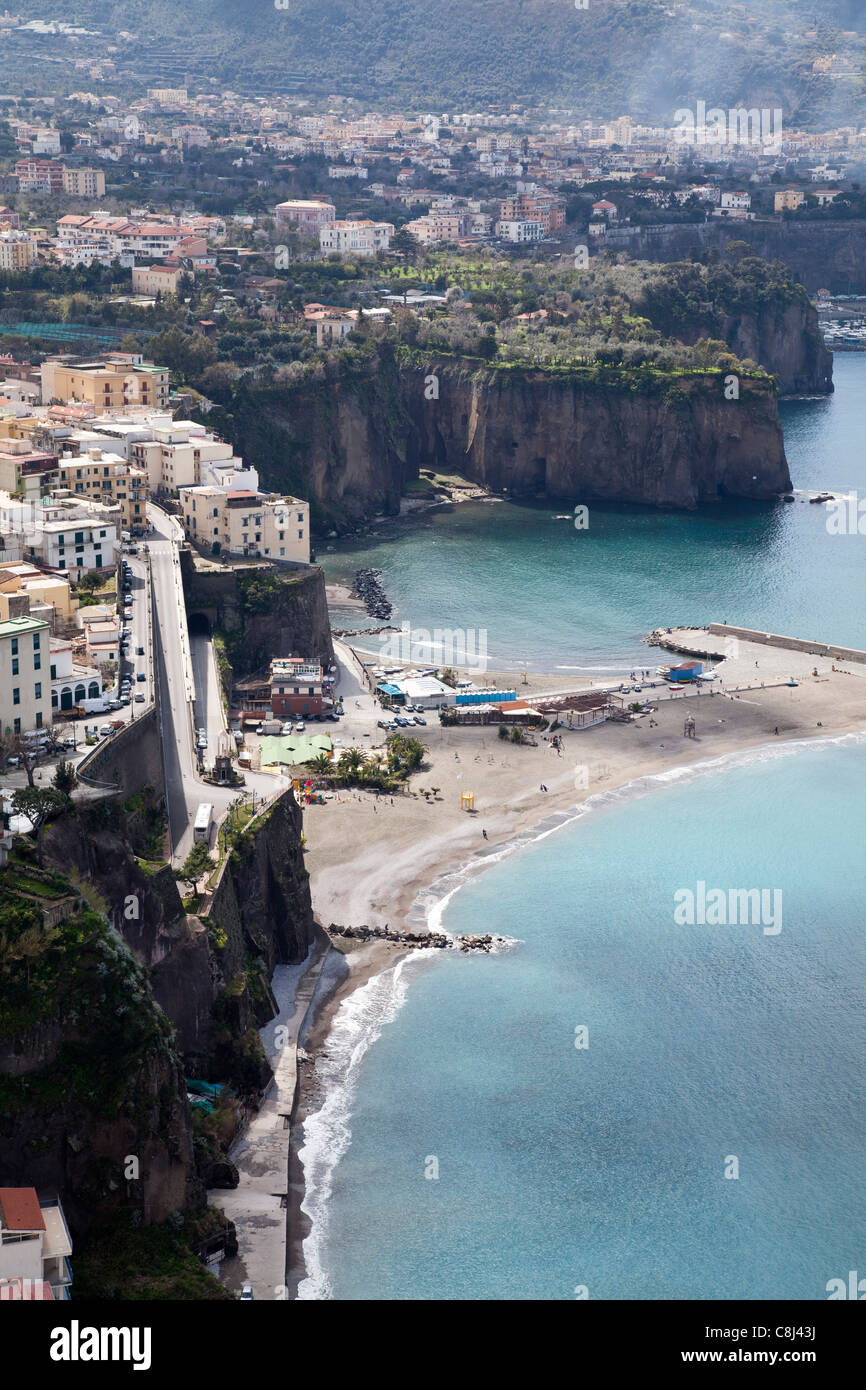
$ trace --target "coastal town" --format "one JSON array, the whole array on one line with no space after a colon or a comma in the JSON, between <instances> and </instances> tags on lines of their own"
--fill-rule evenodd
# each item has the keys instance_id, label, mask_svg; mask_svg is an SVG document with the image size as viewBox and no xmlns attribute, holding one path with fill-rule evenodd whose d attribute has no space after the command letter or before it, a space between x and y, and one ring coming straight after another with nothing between
<instances>
[{"instance_id":1,"label":"coastal town","mask_svg":"<svg viewBox=\"0 0 866 1390\"><path fill-rule=\"evenodd\" d=\"M191 3L183 37L151 1L110 20L89 0L75 16L2 12L0 20L0 735L0 1301L98 1307L326 1301L823 1299L853 1220L857 1016L851 1001L863 956L844 838L859 823L866 639L859 604L866 290L866 40L861 22L733 7L729 22L693 3L591 5L580 95L543 71L590 4L512 21L459 15L503 49L482 60L467 36L447 39L479 81L395 63L390 28L434 67L438 40L412 18L250 9L248 31ZM664 81L623 86L612 56L636 73L644 29L679 35ZM702 67L707 34L750 98L683 83L677 65ZM810 1209L809 1182L836 1142L842 1179ZM849 803L837 844L823 807ZM731 915L707 918L707 883L720 895ZM366 71L371 28L388 37ZM454 24L452 0L435 0L441 25Z\"/></svg>"}]
</instances>

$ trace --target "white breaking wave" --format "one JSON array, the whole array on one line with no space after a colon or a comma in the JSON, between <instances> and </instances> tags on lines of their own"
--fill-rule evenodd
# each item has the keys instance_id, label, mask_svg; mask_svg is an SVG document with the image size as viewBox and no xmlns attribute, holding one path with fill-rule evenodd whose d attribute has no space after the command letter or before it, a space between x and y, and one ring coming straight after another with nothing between
<instances>
[{"instance_id":1,"label":"white breaking wave","mask_svg":"<svg viewBox=\"0 0 866 1390\"><path fill-rule=\"evenodd\" d=\"M304 1143L298 1155L304 1167L305 1195L300 1208L312 1222L310 1232L302 1244L307 1275L297 1288L299 1300L319 1300L332 1298L332 1289L322 1261L329 1228L329 1210L334 1171L351 1143L350 1122L360 1063L387 1024L393 1021L405 1001L408 987L407 967L418 960L431 958L432 952L418 949L397 963L394 967L374 977L343 1000L333 1020L326 1042L327 1052L320 1055L316 1064L317 1076L326 1094L321 1109L304 1120Z\"/></svg>"}]
</instances>

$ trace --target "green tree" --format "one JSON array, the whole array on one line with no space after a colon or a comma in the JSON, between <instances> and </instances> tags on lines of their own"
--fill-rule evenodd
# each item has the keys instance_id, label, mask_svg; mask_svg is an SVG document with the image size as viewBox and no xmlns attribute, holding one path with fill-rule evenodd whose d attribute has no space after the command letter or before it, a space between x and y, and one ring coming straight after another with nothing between
<instances>
[{"instance_id":1,"label":"green tree","mask_svg":"<svg viewBox=\"0 0 866 1390\"><path fill-rule=\"evenodd\" d=\"M54 788L68 796L77 784L77 776L73 763L62 759L57 765L52 782Z\"/></svg>"},{"instance_id":2,"label":"green tree","mask_svg":"<svg viewBox=\"0 0 866 1390\"><path fill-rule=\"evenodd\" d=\"M37 837L37 861L42 864L44 829L49 820L63 812L69 806L69 798L66 793L55 787L40 788L32 785L15 790L12 799L12 809L15 814L24 816L35 825Z\"/></svg>"},{"instance_id":3,"label":"green tree","mask_svg":"<svg viewBox=\"0 0 866 1390\"><path fill-rule=\"evenodd\" d=\"M181 868L173 870L175 879L186 884L190 893L194 892L198 882L205 872L213 867L207 844L203 841L196 841L190 850Z\"/></svg>"}]
</instances>

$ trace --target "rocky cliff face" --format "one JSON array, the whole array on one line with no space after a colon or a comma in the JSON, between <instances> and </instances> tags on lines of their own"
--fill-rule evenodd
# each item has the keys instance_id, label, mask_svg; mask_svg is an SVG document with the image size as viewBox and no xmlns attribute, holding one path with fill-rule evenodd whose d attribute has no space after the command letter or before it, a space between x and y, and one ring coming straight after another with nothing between
<instances>
[{"instance_id":1,"label":"rocky cliff face","mask_svg":"<svg viewBox=\"0 0 866 1390\"><path fill-rule=\"evenodd\" d=\"M320 525L347 530L384 507L395 512L403 485L422 467L453 471L511 495L545 495L569 504L601 499L688 508L726 496L769 498L791 485L773 387L765 377L741 378L738 399L725 399L725 379L718 375L662 377L646 372L553 372L489 368L451 358L397 361L384 351L360 379L357 371L340 382L323 386L331 396L328 411L319 415L312 383L291 389L275 408L271 391L260 402L256 417L279 421L286 446L275 446L268 459L254 458L272 487L289 486L283 463L289 453L297 470L299 440L305 440L305 494L314 498ZM353 427L363 417L379 422L373 446L368 428ZM428 400L430 378L435 378L435 395ZM317 419L322 432L312 430L311 419Z\"/></svg>"},{"instance_id":2,"label":"rocky cliff face","mask_svg":"<svg viewBox=\"0 0 866 1390\"><path fill-rule=\"evenodd\" d=\"M238 678L265 669L273 656L298 654L321 661L327 670L334 657L323 575L321 569L288 570L266 564L241 570L197 569L192 552L182 549L181 562L186 604L191 624L202 617L225 641L225 654Z\"/></svg>"},{"instance_id":3,"label":"rocky cliff face","mask_svg":"<svg viewBox=\"0 0 866 1390\"><path fill-rule=\"evenodd\" d=\"M226 1038L222 1014L227 996L239 1002L231 1006L241 1036L253 1023L261 1027L273 1013L268 983L275 965L303 959L313 938L314 924L301 843L301 812L289 791L241 836L228 860L204 917L186 913L169 866L146 872L130 852L126 814L117 804L100 803L74 817L65 817L52 826L48 842L49 854L66 868L94 904L104 911L148 973L153 996L174 1028L187 1073L226 1080ZM221 1065L215 1064L216 1033L222 1052Z\"/></svg>"},{"instance_id":4,"label":"rocky cliff face","mask_svg":"<svg viewBox=\"0 0 866 1390\"><path fill-rule=\"evenodd\" d=\"M762 364L772 363L771 371L777 376L781 393L786 395L827 394L833 391L833 358L823 339L816 312L811 305L789 304L781 313L767 308L754 315L731 317L726 320L724 336L732 350L741 360L749 358Z\"/></svg>"},{"instance_id":5,"label":"rocky cliff face","mask_svg":"<svg viewBox=\"0 0 866 1390\"><path fill-rule=\"evenodd\" d=\"M414 426L413 451L420 465L455 470L491 488L519 495L544 494L561 502L618 501L687 508L726 496L769 498L791 485L774 394L765 378L741 378L727 389L739 391L737 399L725 399L725 379L717 375L674 378L676 385L661 385L648 374L641 386L636 374L623 373L614 385L604 376L596 380L538 372L454 369L447 361L433 362L404 377L404 400ZM432 373L438 378L439 400L425 400L424 383Z\"/></svg>"},{"instance_id":6,"label":"rocky cliff face","mask_svg":"<svg viewBox=\"0 0 866 1390\"><path fill-rule=\"evenodd\" d=\"M755 255L767 260L780 260L812 295L823 286L837 293L866 293L866 222L860 219L817 220L813 221L781 220L747 222L713 219L705 224L672 224L662 232L654 231L651 236L633 234L625 229L609 232L605 240L606 249L625 252L637 259L661 262L686 259L689 254L717 247L721 252L730 240L748 241Z\"/></svg>"},{"instance_id":7,"label":"rocky cliff face","mask_svg":"<svg viewBox=\"0 0 866 1390\"><path fill-rule=\"evenodd\" d=\"M142 832L142 797L126 807L118 800L80 806L52 824L45 835L45 864L62 872L75 910L29 967L24 956L11 977L6 957L0 960L0 1182L58 1189L77 1232L114 1211L137 1209L146 1224L205 1201L197 1171L184 1076L199 1075L246 1091L265 1085L271 1074L255 1031L277 1012L269 983L274 966L304 958L315 932L301 842L301 813L289 791L238 839L203 917L186 914L170 868L145 869L133 853L133 842ZM123 1173L128 1155L138 1158L140 1175L130 1183Z\"/></svg>"}]
</instances>

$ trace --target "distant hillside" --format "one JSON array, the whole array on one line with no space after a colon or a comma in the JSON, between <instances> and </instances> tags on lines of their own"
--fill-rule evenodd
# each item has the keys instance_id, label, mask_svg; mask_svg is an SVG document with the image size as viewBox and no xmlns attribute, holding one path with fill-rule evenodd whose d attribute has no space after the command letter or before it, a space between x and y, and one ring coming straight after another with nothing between
<instances>
[{"instance_id":1,"label":"distant hillside","mask_svg":"<svg viewBox=\"0 0 866 1390\"><path fill-rule=\"evenodd\" d=\"M123 43L116 58L134 55L141 74L151 83L162 59L173 80L186 69L196 85L209 78L241 90L301 88L359 98L372 103L466 110L488 102L558 102L598 116L625 112L654 121L671 121L675 108L703 99L710 105L779 105L790 125L866 119L866 5L857 0L750 0L745 4L719 5L713 0L588 0L588 9L577 9L574 0L288 0L285 10L272 0L145 0L76 0L74 19L109 36L125 30L137 41ZM19 8L27 18L72 18L56 0L28 0ZM812 71L815 60L835 54L859 76L835 77ZM59 42L28 39L28 51L45 42Z\"/></svg>"}]
</instances>

